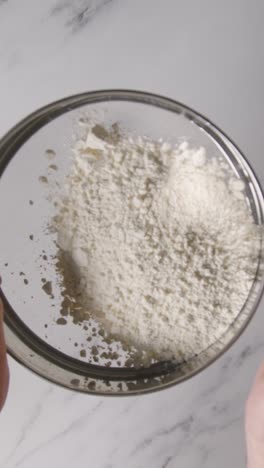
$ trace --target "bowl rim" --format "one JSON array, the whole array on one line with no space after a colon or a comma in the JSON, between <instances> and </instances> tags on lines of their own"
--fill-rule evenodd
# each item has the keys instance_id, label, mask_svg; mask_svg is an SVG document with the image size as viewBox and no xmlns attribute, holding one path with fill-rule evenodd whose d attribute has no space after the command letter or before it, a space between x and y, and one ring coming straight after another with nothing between
<instances>
[{"instance_id":1,"label":"bowl rim","mask_svg":"<svg viewBox=\"0 0 264 468\"><path fill-rule=\"evenodd\" d=\"M102 102L119 101L135 102L154 106L175 113L180 114L203 129L228 152L232 151L237 153L242 160L255 184L261 205L261 218L264 223L264 196L262 187L251 166L242 152L224 132L203 115L178 101L155 94L142 91L122 89L106 89L86 92L65 97L47 104L29 115L12 127L0 141L0 180L8 164L23 144L35 133L49 122L63 114L86 105ZM52 364L65 371L70 370L81 376L86 376L89 368L89 377L96 379L127 381L159 376L166 372L167 367L154 369L149 366L147 374L146 369L140 372L134 369L119 369L109 368L81 362L57 350L34 334L22 321L8 302L1 288L0 292L5 308L5 327L11 331L16 337L37 354L41 354L48 364ZM262 286L255 301L252 310L234 335L223 348L205 363L199 366L188 374L171 381L152 388L141 389L125 392L110 393L83 390L62 383L35 368L19 356L8 342L8 353L21 364L46 379L64 387L81 392L98 395L127 395L147 393L170 387L189 379L208 367L223 355L237 341L249 324L257 309L264 291L264 283L262 277ZM25 341L25 335L20 331L24 329L30 332ZM39 341L43 341L44 347L35 346L35 339L39 346ZM243 311L245 303L239 314Z\"/></svg>"}]
</instances>

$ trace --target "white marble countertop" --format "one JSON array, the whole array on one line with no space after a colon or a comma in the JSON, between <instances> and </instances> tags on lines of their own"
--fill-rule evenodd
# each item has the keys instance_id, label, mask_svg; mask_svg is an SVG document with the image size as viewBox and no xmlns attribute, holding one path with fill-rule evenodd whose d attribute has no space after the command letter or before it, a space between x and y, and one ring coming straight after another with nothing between
<instances>
[{"instance_id":1,"label":"white marble countertop","mask_svg":"<svg viewBox=\"0 0 264 468\"><path fill-rule=\"evenodd\" d=\"M181 101L208 116L232 137L251 161L260 179L264 182L263 144L264 64L263 46L264 36L263 22L264 6L263 0L187 0L183 1L169 0L0 0L0 135L26 114L55 99L78 92L103 88L133 88L163 94ZM264 302L240 340L216 363L190 381L165 391L141 397L105 398L82 395L58 388L32 374L10 359L11 381L8 401L0 417L0 468L54 468L90 467L97 468L200 468L245 467L243 424L243 411L245 399L257 366L264 357L263 318Z\"/></svg>"}]
</instances>

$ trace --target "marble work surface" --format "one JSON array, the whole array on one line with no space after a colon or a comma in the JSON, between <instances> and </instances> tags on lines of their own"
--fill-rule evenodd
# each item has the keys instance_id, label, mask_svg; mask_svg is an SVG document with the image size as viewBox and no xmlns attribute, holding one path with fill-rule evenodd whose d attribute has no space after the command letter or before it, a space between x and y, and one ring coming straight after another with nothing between
<instances>
[{"instance_id":1,"label":"marble work surface","mask_svg":"<svg viewBox=\"0 0 264 468\"><path fill-rule=\"evenodd\" d=\"M264 30L263 25L264 3L260 0L134 0L0 0L0 136L27 113L55 99L81 91L108 88L132 88L163 94L179 100L208 116L233 138L252 163L260 179L264 182L263 135ZM254 319L239 341L216 363L195 378L177 387L158 393L141 397L115 398L102 398L82 395L58 388L37 377L10 359L11 379L9 398L0 418L0 468L63 468L82 467L105 468L200 468L245 467L243 424L243 411L245 399L257 367L264 357L264 303L262 302Z\"/></svg>"}]
</instances>

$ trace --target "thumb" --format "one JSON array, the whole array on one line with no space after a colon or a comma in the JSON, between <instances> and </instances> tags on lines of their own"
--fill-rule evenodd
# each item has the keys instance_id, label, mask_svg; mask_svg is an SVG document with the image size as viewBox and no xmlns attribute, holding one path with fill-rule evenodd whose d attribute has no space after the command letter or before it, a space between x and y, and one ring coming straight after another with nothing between
<instances>
[{"instance_id":1,"label":"thumb","mask_svg":"<svg viewBox=\"0 0 264 468\"><path fill-rule=\"evenodd\" d=\"M0 300L0 411L4 405L6 398L8 390L9 382L9 371L8 367L6 351L6 347L4 335L3 322L3 318L4 312L3 305L1 299Z\"/></svg>"},{"instance_id":2,"label":"thumb","mask_svg":"<svg viewBox=\"0 0 264 468\"><path fill-rule=\"evenodd\" d=\"M247 446L248 464L248 468L259 468L263 467L264 453L264 365L263 363L258 372L254 383L249 395L246 407L246 432Z\"/></svg>"}]
</instances>

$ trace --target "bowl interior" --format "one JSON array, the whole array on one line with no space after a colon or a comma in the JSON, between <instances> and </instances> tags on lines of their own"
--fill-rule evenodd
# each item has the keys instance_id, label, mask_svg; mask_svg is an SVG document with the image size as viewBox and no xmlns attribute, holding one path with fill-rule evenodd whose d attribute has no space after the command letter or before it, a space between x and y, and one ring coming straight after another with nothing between
<instances>
[{"instance_id":1,"label":"bowl interior","mask_svg":"<svg viewBox=\"0 0 264 468\"><path fill-rule=\"evenodd\" d=\"M99 346L103 351L105 344L95 321L87 327L79 326L68 320L67 326L56 323L61 300L61 287L56 270L56 235L48 227L51 219L56 213L55 198L64 191L64 179L70 168L73 142L80 130L78 120L84 116L98 120L106 127L118 122L121 129L135 135L144 135L156 140L161 138L174 144L185 139L195 146L204 146L211 157L224 157L238 178L245 182L245 193L256 223L263 224L263 199L260 187L246 161L234 145L216 128L202 117L181 105L159 97L135 93L101 92L69 98L42 109L16 127L4 138L0 147L0 176L1 250L0 267L3 283L3 293L6 304L6 331L9 351L18 359L34 371L62 385L88 392L111 393L122 393L141 392L163 387L189 376L208 364L222 353L245 327L256 306L263 288L263 278L260 271L263 260L262 244L259 253L259 266L256 272L256 279L243 310L225 335L211 347L187 363L167 363L140 370L126 368L127 354L125 348L116 356L108 357L95 357L91 350Z\"/></svg>"}]
</instances>

